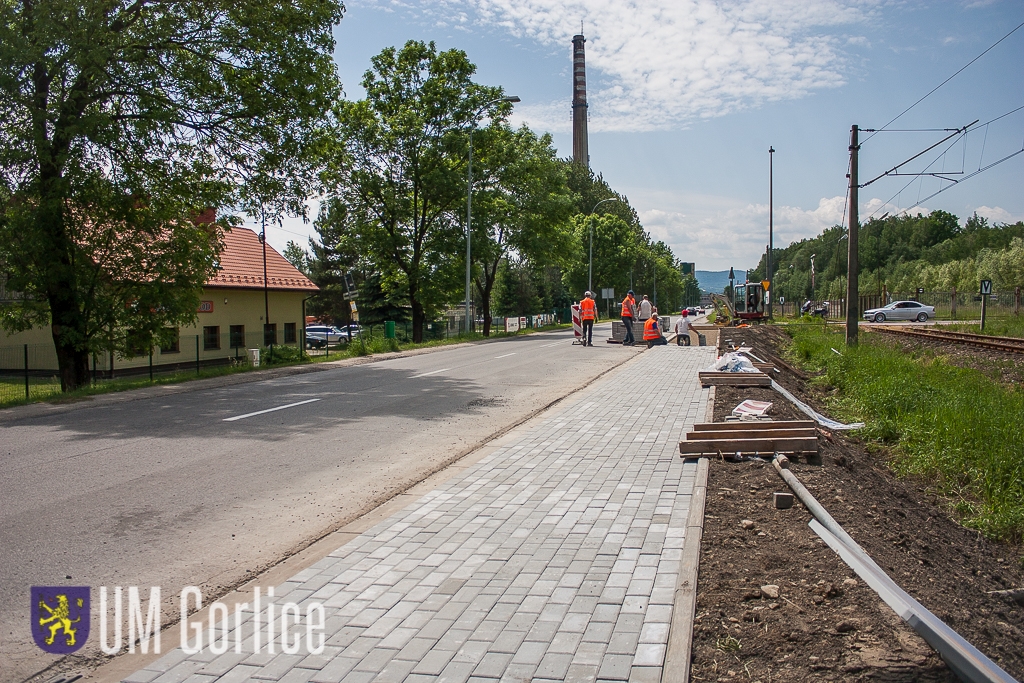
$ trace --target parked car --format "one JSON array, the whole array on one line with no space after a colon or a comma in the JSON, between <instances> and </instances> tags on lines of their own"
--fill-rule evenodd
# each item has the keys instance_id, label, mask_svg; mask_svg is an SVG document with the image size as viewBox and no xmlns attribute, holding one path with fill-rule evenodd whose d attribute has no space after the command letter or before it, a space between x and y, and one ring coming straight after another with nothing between
<instances>
[{"instance_id":1,"label":"parked car","mask_svg":"<svg viewBox=\"0 0 1024 683\"><path fill-rule=\"evenodd\" d=\"M305 340L306 349L324 349L328 344L326 336L320 334L307 332Z\"/></svg>"},{"instance_id":2,"label":"parked car","mask_svg":"<svg viewBox=\"0 0 1024 683\"><path fill-rule=\"evenodd\" d=\"M887 320L916 320L922 323L935 316L934 306L927 306L915 301L897 301L883 307L864 311L863 315L866 320L876 322L883 322Z\"/></svg>"},{"instance_id":3,"label":"parked car","mask_svg":"<svg viewBox=\"0 0 1024 683\"><path fill-rule=\"evenodd\" d=\"M348 336L347 332L334 326L318 325L306 326L305 331L307 340L313 337L325 339L328 343L336 343L342 340L347 340Z\"/></svg>"}]
</instances>

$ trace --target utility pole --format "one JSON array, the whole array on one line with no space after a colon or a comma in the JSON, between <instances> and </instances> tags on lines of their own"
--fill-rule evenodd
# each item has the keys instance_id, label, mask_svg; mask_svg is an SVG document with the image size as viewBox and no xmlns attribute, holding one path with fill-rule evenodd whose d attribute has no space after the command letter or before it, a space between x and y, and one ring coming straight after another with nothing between
<instances>
[{"instance_id":1,"label":"utility pole","mask_svg":"<svg viewBox=\"0 0 1024 683\"><path fill-rule=\"evenodd\" d=\"M854 346L858 344L859 300L859 285L858 281L859 265L858 247L859 233L859 223L858 204L859 200L858 157L859 148L858 135L858 125L851 126L850 153L849 200L848 265L848 277L846 299L846 342L848 346Z\"/></svg>"},{"instance_id":2,"label":"utility pole","mask_svg":"<svg viewBox=\"0 0 1024 683\"><path fill-rule=\"evenodd\" d=\"M770 162L769 213L769 240L767 260L767 273L765 279L769 281L768 300L768 317L773 319L773 306L771 293L774 289L772 254L773 244L773 161L774 149L771 145L769 149Z\"/></svg>"}]
</instances>

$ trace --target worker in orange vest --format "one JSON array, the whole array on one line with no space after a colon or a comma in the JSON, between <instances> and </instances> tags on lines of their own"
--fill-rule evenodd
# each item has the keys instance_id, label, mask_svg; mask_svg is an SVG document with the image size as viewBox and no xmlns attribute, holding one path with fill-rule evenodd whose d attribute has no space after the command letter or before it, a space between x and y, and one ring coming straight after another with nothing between
<instances>
[{"instance_id":1,"label":"worker in orange vest","mask_svg":"<svg viewBox=\"0 0 1024 683\"><path fill-rule=\"evenodd\" d=\"M582 339L583 346L593 346L592 342L593 328L595 322L597 318L597 310L596 303L592 297L592 292L586 290L584 299L580 301L580 316L583 330Z\"/></svg>"},{"instance_id":2,"label":"worker in orange vest","mask_svg":"<svg viewBox=\"0 0 1024 683\"><path fill-rule=\"evenodd\" d=\"M636 303L634 297L634 293L631 289L621 304L621 320L625 327L625 336L623 342L623 346L631 346L635 344L635 338L633 332L632 326L637 313L636 308Z\"/></svg>"},{"instance_id":3,"label":"worker in orange vest","mask_svg":"<svg viewBox=\"0 0 1024 683\"><path fill-rule=\"evenodd\" d=\"M649 348L655 345L666 345L667 341L662 335L658 325L658 313L653 313L649 319L645 322L644 327L643 338L647 343Z\"/></svg>"}]
</instances>

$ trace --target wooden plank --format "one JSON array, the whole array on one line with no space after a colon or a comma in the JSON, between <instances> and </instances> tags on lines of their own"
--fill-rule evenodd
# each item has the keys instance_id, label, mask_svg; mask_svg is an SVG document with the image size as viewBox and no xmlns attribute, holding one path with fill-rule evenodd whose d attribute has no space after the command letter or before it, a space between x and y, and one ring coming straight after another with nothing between
<instances>
[{"instance_id":1,"label":"wooden plank","mask_svg":"<svg viewBox=\"0 0 1024 683\"><path fill-rule=\"evenodd\" d=\"M771 386L771 378L762 373L736 373L708 374L700 373L699 380L703 386L711 386L715 385L730 386L752 387L757 386Z\"/></svg>"},{"instance_id":2,"label":"wooden plank","mask_svg":"<svg viewBox=\"0 0 1024 683\"><path fill-rule=\"evenodd\" d=\"M798 428L794 429L758 429L736 430L719 430L715 431L705 430L686 433L686 440L735 439L762 438L817 437L816 429L811 428Z\"/></svg>"},{"instance_id":3,"label":"wooden plank","mask_svg":"<svg viewBox=\"0 0 1024 683\"><path fill-rule=\"evenodd\" d=\"M760 370L764 373L773 372L775 371L775 367L773 363L765 362L764 363L758 362L753 362L754 367Z\"/></svg>"},{"instance_id":4,"label":"wooden plank","mask_svg":"<svg viewBox=\"0 0 1024 683\"><path fill-rule=\"evenodd\" d=\"M661 683L688 683L690 679L690 667L692 656L692 643L694 620L696 615L699 563L704 520L707 481L709 462L705 458L699 462L690 506L676 589L668 642Z\"/></svg>"},{"instance_id":5,"label":"wooden plank","mask_svg":"<svg viewBox=\"0 0 1024 683\"><path fill-rule=\"evenodd\" d=\"M745 430L757 428L774 429L796 429L803 428L812 429L816 427L816 422L809 420L784 420L780 421L762 420L751 420L743 421L735 421L715 423L711 422L693 424L693 430L698 431Z\"/></svg>"},{"instance_id":6,"label":"wooden plank","mask_svg":"<svg viewBox=\"0 0 1024 683\"><path fill-rule=\"evenodd\" d=\"M816 437L798 437L794 438L762 439L710 439L679 442L679 453L686 455L704 453L738 453L759 453L786 452L805 453L818 451L818 442Z\"/></svg>"}]
</instances>

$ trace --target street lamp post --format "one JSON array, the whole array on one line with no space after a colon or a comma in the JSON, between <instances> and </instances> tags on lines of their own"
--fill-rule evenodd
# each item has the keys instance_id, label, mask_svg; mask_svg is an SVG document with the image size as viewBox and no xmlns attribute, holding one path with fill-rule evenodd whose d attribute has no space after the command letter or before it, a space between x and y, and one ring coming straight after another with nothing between
<instances>
[{"instance_id":1,"label":"street lamp post","mask_svg":"<svg viewBox=\"0 0 1024 683\"><path fill-rule=\"evenodd\" d=\"M601 200L594 205L589 215L589 260L588 283L588 290L593 292L592 279L593 251L593 215L597 208L603 203L611 201L618 201L618 198L612 197Z\"/></svg>"},{"instance_id":2,"label":"street lamp post","mask_svg":"<svg viewBox=\"0 0 1024 683\"><path fill-rule=\"evenodd\" d=\"M774 289L772 255L773 245L773 161L774 149L771 145L769 149L770 162L769 213L769 241L767 259L767 274L765 279L769 282L768 301L768 317L773 319L773 307L771 293Z\"/></svg>"},{"instance_id":3,"label":"street lamp post","mask_svg":"<svg viewBox=\"0 0 1024 683\"><path fill-rule=\"evenodd\" d=\"M522 100L517 96L509 96L493 100L482 106L474 115L470 129L469 144L467 191L466 252L465 312L466 333L470 333L471 327L470 307L471 295L471 205L473 181L472 176L472 140L476 125L476 116L489 106L501 102L517 103Z\"/></svg>"}]
</instances>

